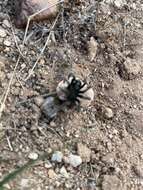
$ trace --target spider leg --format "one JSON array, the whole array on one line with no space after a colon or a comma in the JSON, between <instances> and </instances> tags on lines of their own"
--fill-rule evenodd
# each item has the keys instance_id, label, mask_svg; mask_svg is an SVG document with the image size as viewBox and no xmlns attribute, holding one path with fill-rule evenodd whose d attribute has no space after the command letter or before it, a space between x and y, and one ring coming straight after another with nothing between
<instances>
[{"instance_id":1,"label":"spider leg","mask_svg":"<svg viewBox=\"0 0 143 190\"><path fill-rule=\"evenodd\" d=\"M90 100L90 98L88 97L86 97L80 94L78 94L78 97L86 100Z\"/></svg>"},{"instance_id":2,"label":"spider leg","mask_svg":"<svg viewBox=\"0 0 143 190\"><path fill-rule=\"evenodd\" d=\"M76 108L79 113L81 108L80 105L80 100L76 98L75 102L76 102L77 107Z\"/></svg>"},{"instance_id":3,"label":"spider leg","mask_svg":"<svg viewBox=\"0 0 143 190\"><path fill-rule=\"evenodd\" d=\"M79 93L83 93L89 90L91 87L89 87L84 90L80 90Z\"/></svg>"},{"instance_id":4,"label":"spider leg","mask_svg":"<svg viewBox=\"0 0 143 190\"><path fill-rule=\"evenodd\" d=\"M80 88L82 89L87 83L85 81L81 86Z\"/></svg>"},{"instance_id":5,"label":"spider leg","mask_svg":"<svg viewBox=\"0 0 143 190\"><path fill-rule=\"evenodd\" d=\"M71 77L73 81L73 78L75 81L75 77L74 74L70 73L68 76L68 81Z\"/></svg>"}]
</instances>

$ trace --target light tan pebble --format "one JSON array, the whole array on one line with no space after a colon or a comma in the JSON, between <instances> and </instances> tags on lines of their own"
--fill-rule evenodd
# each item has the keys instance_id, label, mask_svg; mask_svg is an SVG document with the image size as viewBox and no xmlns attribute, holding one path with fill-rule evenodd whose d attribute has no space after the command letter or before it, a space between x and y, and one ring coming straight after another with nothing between
<instances>
[{"instance_id":1,"label":"light tan pebble","mask_svg":"<svg viewBox=\"0 0 143 190\"><path fill-rule=\"evenodd\" d=\"M94 37L91 37L89 42L88 45L89 47L88 48L90 61L93 61L96 56L97 52L98 44Z\"/></svg>"},{"instance_id":2,"label":"light tan pebble","mask_svg":"<svg viewBox=\"0 0 143 190\"><path fill-rule=\"evenodd\" d=\"M113 118L114 114L111 108L107 107L106 107L103 112L104 116L106 119L110 119Z\"/></svg>"},{"instance_id":3,"label":"light tan pebble","mask_svg":"<svg viewBox=\"0 0 143 190\"><path fill-rule=\"evenodd\" d=\"M10 47L11 45L11 41L7 40L3 40L5 41L3 42L5 46Z\"/></svg>"},{"instance_id":4,"label":"light tan pebble","mask_svg":"<svg viewBox=\"0 0 143 190\"><path fill-rule=\"evenodd\" d=\"M4 20L3 21L3 25L9 28L11 27L10 22L6 19Z\"/></svg>"},{"instance_id":5,"label":"light tan pebble","mask_svg":"<svg viewBox=\"0 0 143 190\"><path fill-rule=\"evenodd\" d=\"M65 167L64 166L60 169L60 173L63 177L68 178L69 178L69 175Z\"/></svg>"},{"instance_id":6,"label":"light tan pebble","mask_svg":"<svg viewBox=\"0 0 143 190\"><path fill-rule=\"evenodd\" d=\"M35 104L39 107L43 104L44 100L43 97L39 96L35 97L34 100Z\"/></svg>"},{"instance_id":7,"label":"light tan pebble","mask_svg":"<svg viewBox=\"0 0 143 190\"><path fill-rule=\"evenodd\" d=\"M28 156L29 159L34 160L38 159L38 154L34 152L31 152Z\"/></svg>"},{"instance_id":8,"label":"light tan pebble","mask_svg":"<svg viewBox=\"0 0 143 190\"><path fill-rule=\"evenodd\" d=\"M53 169L49 169L48 174L48 175L50 179L54 179L58 176L57 175Z\"/></svg>"},{"instance_id":9,"label":"light tan pebble","mask_svg":"<svg viewBox=\"0 0 143 190\"><path fill-rule=\"evenodd\" d=\"M7 33L5 31L1 26L0 28L0 37L4 38L5 36L6 38Z\"/></svg>"}]
</instances>

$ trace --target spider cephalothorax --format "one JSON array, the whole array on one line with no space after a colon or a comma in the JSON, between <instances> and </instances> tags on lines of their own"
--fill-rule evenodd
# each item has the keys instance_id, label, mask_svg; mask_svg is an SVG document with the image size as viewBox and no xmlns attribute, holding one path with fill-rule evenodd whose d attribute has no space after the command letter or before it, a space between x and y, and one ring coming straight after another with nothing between
<instances>
[{"instance_id":1,"label":"spider cephalothorax","mask_svg":"<svg viewBox=\"0 0 143 190\"><path fill-rule=\"evenodd\" d=\"M60 100L69 102L70 105L80 104L84 102L89 103L89 101L93 100L94 94L94 93L90 86L89 88L86 82L77 78L72 74L69 74L68 78L60 82L57 87L57 94Z\"/></svg>"}]
</instances>

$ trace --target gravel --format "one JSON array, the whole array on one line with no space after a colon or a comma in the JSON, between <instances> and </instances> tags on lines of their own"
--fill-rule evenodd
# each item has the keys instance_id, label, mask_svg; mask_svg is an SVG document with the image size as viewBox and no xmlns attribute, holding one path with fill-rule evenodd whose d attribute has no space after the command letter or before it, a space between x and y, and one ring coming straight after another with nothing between
<instances>
[{"instance_id":1,"label":"gravel","mask_svg":"<svg viewBox=\"0 0 143 190\"><path fill-rule=\"evenodd\" d=\"M0 37L2 38L6 37L7 34L5 30L1 27L0 28Z\"/></svg>"},{"instance_id":2,"label":"gravel","mask_svg":"<svg viewBox=\"0 0 143 190\"><path fill-rule=\"evenodd\" d=\"M28 156L29 159L33 160L37 160L38 158L38 154L34 152L31 152Z\"/></svg>"},{"instance_id":3,"label":"gravel","mask_svg":"<svg viewBox=\"0 0 143 190\"><path fill-rule=\"evenodd\" d=\"M58 163L62 162L63 157L63 153L59 151L57 151L53 153L51 160L54 162L58 162Z\"/></svg>"},{"instance_id":4,"label":"gravel","mask_svg":"<svg viewBox=\"0 0 143 190\"><path fill-rule=\"evenodd\" d=\"M80 165L81 165L82 161L81 157L77 155L71 154L67 157L67 158L66 162L70 164L72 166L76 168L77 167Z\"/></svg>"}]
</instances>

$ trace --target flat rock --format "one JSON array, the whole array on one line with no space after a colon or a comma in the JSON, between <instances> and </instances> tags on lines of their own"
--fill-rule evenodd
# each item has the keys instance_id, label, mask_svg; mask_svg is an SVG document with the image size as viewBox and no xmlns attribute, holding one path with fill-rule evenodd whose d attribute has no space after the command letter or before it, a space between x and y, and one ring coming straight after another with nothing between
<instances>
[{"instance_id":1,"label":"flat rock","mask_svg":"<svg viewBox=\"0 0 143 190\"><path fill-rule=\"evenodd\" d=\"M7 34L5 30L1 27L0 28L0 37L4 38L4 36L5 38Z\"/></svg>"},{"instance_id":2,"label":"flat rock","mask_svg":"<svg viewBox=\"0 0 143 190\"><path fill-rule=\"evenodd\" d=\"M17 3L16 10L16 26L19 28L24 28L27 22L27 18L32 15L43 9L45 9L47 6L47 9L33 17L32 21L43 21L43 20L51 18L56 16L57 12L58 12L58 8L57 3L58 5L58 0L21 0L21 1Z\"/></svg>"},{"instance_id":3,"label":"flat rock","mask_svg":"<svg viewBox=\"0 0 143 190\"><path fill-rule=\"evenodd\" d=\"M80 156L76 155L70 154L67 159L66 162L68 163L73 167L78 167L82 162L82 160Z\"/></svg>"},{"instance_id":4,"label":"flat rock","mask_svg":"<svg viewBox=\"0 0 143 190\"><path fill-rule=\"evenodd\" d=\"M63 166L60 170L60 175L61 173L62 177L67 178L69 178L69 175L65 167Z\"/></svg>"},{"instance_id":5,"label":"flat rock","mask_svg":"<svg viewBox=\"0 0 143 190\"><path fill-rule=\"evenodd\" d=\"M54 179L58 176L57 175L53 169L49 169L48 174L48 175L50 179Z\"/></svg>"},{"instance_id":6,"label":"flat rock","mask_svg":"<svg viewBox=\"0 0 143 190\"><path fill-rule=\"evenodd\" d=\"M59 151L57 151L53 153L51 160L55 162L60 162L58 163L62 162L63 157L63 153Z\"/></svg>"}]
</instances>

